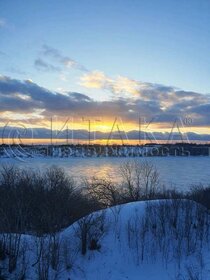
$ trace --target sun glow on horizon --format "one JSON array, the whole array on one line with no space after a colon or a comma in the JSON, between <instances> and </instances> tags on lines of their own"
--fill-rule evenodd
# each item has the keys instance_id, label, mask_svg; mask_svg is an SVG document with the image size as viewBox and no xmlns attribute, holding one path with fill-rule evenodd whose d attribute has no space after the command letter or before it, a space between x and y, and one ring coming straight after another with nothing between
<instances>
[{"instance_id":1,"label":"sun glow on horizon","mask_svg":"<svg viewBox=\"0 0 210 280\"><path fill-rule=\"evenodd\" d=\"M66 130L73 131L81 130L82 131L86 131L106 133L115 132L124 132L126 133L132 131L144 131L148 133L155 133L153 132L166 133L175 132L203 134L210 134L210 126L204 126L202 127L198 126L186 125L182 123L177 122L167 123L149 123L130 122L125 122L121 119L106 120L97 120L93 118L81 119L82 120L74 119L68 119L64 121L53 119L54 118L47 120L43 119L37 124L36 118L34 115L34 122L27 122L27 116L23 117L23 115L19 114L14 114L10 120L8 118L8 122L0 122L0 128L7 128L12 127L30 129L44 129L61 132ZM17 122L17 116L20 119Z\"/></svg>"}]
</instances>

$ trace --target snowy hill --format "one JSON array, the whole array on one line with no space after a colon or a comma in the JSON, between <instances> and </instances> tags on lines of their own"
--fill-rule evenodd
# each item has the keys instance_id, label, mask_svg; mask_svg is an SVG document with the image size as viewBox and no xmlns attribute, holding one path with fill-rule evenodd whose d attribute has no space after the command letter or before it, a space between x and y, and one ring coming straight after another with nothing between
<instances>
[{"instance_id":1,"label":"snowy hill","mask_svg":"<svg viewBox=\"0 0 210 280\"><path fill-rule=\"evenodd\" d=\"M19 254L17 269L10 273L3 269L2 274L9 275L9 279L32 279L92 280L121 280L125 279L136 280L153 280L198 279L208 280L210 275L209 248L209 216L207 210L195 202L184 200L164 200L160 201L140 202L129 203L121 206L117 206L97 212L83 218L58 234L39 237L24 235L20 236L20 242L26 254ZM8 263L7 257L2 263L1 267L6 267ZM24 273L25 278L21 277Z\"/></svg>"}]
</instances>

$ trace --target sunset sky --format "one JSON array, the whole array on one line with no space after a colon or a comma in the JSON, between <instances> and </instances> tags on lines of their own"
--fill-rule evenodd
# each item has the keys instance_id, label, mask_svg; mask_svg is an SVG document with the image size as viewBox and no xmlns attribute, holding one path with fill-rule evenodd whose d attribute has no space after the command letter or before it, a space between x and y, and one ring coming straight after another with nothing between
<instances>
[{"instance_id":1,"label":"sunset sky","mask_svg":"<svg viewBox=\"0 0 210 280\"><path fill-rule=\"evenodd\" d=\"M51 117L55 120L56 126L61 127L69 117L73 129L87 128L87 123L90 118L95 130L109 131L116 117L124 127L126 131L138 128L139 116L147 123L153 120L152 131L169 131L175 119L180 119L187 125L186 130L205 134L210 133L210 0L152 0L148 1L132 0L111 1L87 0L30 0L0 0L0 125L3 126L7 123L14 126L23 123L28 127L49 127ZM185 123L186 119L191 121Z\"/></svg>"}]
</instances>

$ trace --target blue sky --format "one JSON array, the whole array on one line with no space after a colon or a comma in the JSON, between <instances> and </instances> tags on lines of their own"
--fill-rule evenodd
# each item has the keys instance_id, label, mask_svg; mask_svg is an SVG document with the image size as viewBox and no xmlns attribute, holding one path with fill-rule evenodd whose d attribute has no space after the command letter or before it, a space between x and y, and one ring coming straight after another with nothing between
<instances>
[{"instance_id":1,"label":"blue sky","mask_svg":"<svg viewBox=\"0 0 210 280\"><path fill-rule=\"evenodd\" d=\"M78 72L72 71L69 76L69 83L64 83L60 81L55 82L55 73L45 74L41 73L34 68L34 61L38 56L43 43L60 50L64 54L80 62L89 69L102 71L111 76L123 75L133 79L175 86L187 90L198 91L204 93L210 93L210 0L196 0L186 1L182 0L170 1L157 0L145 1L138 0L110 1L76 1L68 0L54 1L56 0L46 1L6 0L8 1L0 1L0 18L5 21L5 26L0 29L0 50L7 55L1 58L0 70L2 74L12 75L19 78L31 78L36 82L49 87L62 87L72 90L81 89L76 85ZM19 75L13 71L9 72L10 68L26 72L26 75ZM87 89L82 90L87 93Z\"/></svg>"},{"instance_id":2,"label":"blue sky","mask_svg":"<svg viewBox=\"0 0 210 280\"><path fill-rule=\"evenodd\" d=\"M81 93L98 102L114 102L110 104L121 111L120 98L124 98L129 106L129 117L143 107L143 112L152 111L153 105L160 114L164 115L163 119L167 121L176 109L176 116L186 111L194 117L201 120L202 125L207 126L207 116L208 108L199 107L210 104L210 0L152 0L148 1L138 0L105 1L93 0L63 0L59 1L23 0L0 0L0 75L4 77L1 94L5 97L6 82L8 87L15 83L18 87L19 93L28 95L24 98L21 94L17 98L17 90L13 88L10 92L16 102L18 98L25 102L31 98L35 99L34 93L23 90L18 81L33 80L33 87L43 87L49 91L64 94L68 92L76 92ZM6 102L2 107L9 112L14 112L8 104L12 104L12 100L7 101L2 97L1 103ZM44 110L44 105L30 104L31 110ZM132 108L131 96L135 99L135 108ZM29 88L29 84L25 83L24 87ZM19 105L22 111L23 104ZM49 108L48 114L52 113Z\"/></svg>"}]
</instances>

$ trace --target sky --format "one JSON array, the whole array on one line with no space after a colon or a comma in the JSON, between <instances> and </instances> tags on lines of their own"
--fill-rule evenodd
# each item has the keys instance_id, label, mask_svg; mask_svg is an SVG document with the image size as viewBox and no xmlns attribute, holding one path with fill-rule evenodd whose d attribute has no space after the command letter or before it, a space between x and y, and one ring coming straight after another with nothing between
<instances>
[{"instance_id":1,"label":"sky","mask_svg":"<svg viewBox=\"0 0 210 280\"><path fill-rule=\"evenodd\" d=\"M0 0L0 125L10 122L15 125L19 122L27 122L28 126L43 127L48 126L50 117L57 118L59 126L69 116L74 117L75 129L85 126L79 120L89 119L100 120L99 130L108 130L116 117L120 118L126 126L126 130L135 129L138 122L139 115L148 121L155 118L154 130L168 130L175 118L189 119L192 127L187 129L200 133L210 133L210 118L208 114L210 107L210 0L152 0L148 1L138 0L105 1L93 0L63 0L59 1L23 0Z\"/></svg>"}]
</instances>

